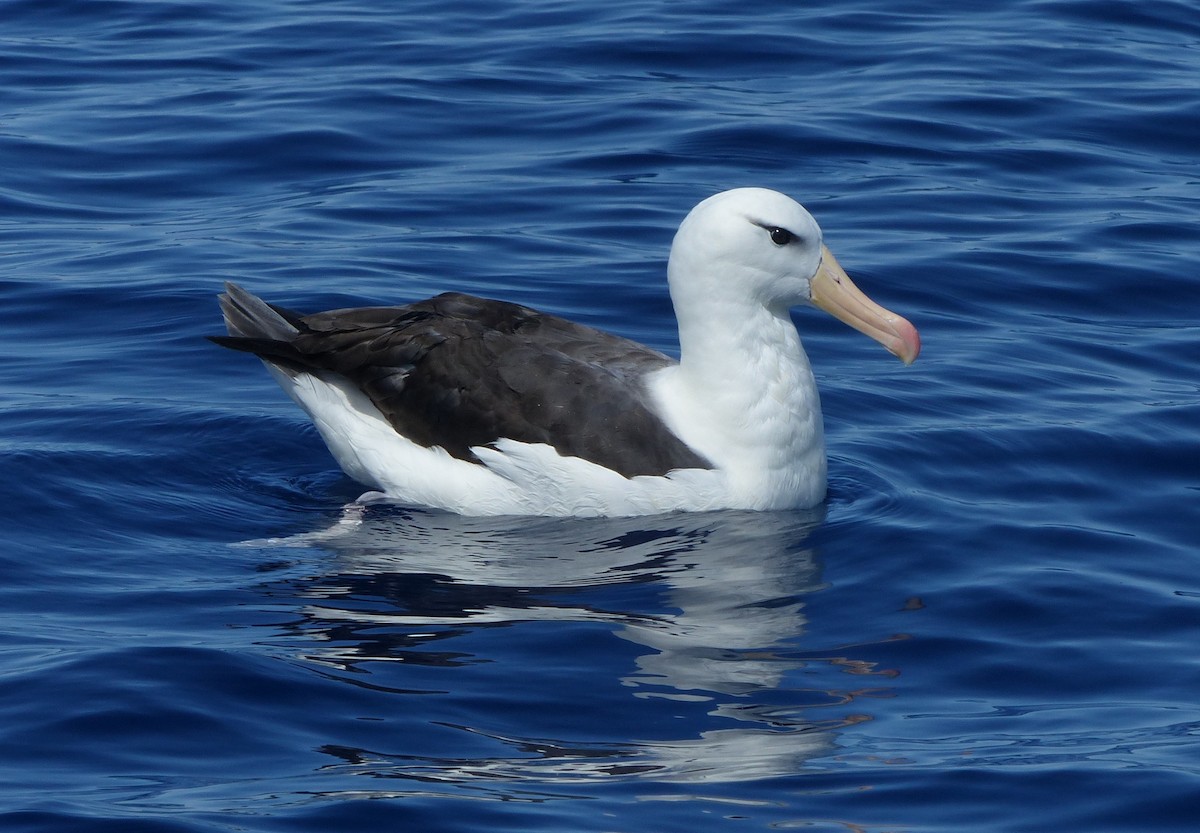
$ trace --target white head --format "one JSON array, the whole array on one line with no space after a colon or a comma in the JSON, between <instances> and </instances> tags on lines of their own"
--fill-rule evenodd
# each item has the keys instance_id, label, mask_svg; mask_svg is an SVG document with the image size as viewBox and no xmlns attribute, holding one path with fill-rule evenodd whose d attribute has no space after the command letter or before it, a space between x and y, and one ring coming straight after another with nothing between
<instances>
[{"instance_id":1,"label":"white head","mask_svg":"<svg viewBox=\"0 0 1200 833\"><path fill-rule=\"evenodd\" d=\"M800 204L783 194L763 188L740 188L719 193L700 202L686 217L675 236L671 253L670 281L673 295L678 283L686 282L688 291L697 290L706 296L730 300L739 297L769 308L787 308L810 301L809 283L821 264L822 233L815 220Z\"/></svg>"},{"instance_id":2,"label":"white head","mask_svg":"<svg viewBox=\"0 0 1200 833\"><path fill-rule=\"evenodd\" d=\"M673 241L668 269L669 288L678 313L718 305L734 307L757 306L784 317L790 307L810 303L875 339L907 363L912 363L920 349L919 335L909 322L874 303L855 286L823 243L822 232L814 218L796 201L778 192L761 188L739 188L716 194L699 203L683 221Z\"/></svg>"}]
</instances>

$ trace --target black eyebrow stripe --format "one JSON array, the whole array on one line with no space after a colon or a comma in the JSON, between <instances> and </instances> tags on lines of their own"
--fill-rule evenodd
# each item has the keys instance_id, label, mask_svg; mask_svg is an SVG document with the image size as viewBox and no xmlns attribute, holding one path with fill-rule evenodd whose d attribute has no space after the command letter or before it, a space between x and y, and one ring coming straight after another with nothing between
<instances>
[{"instance_id":1,"label":"black eyebrow stripe","mask_svg":"<svg viewBox=\"0 0 1200 833\"><path fill-rule=\"evenodd\" d=\"M793 241L802 246L808 245L808 238L791 230L784 226L768 223L750 218L751 223L761 228L769 233L775 229L780 229L790 235Z\"/></svg>"},{"instance_id":2,"label":"black eyebrow stripe","mask_svg":"<svg viewBox=\"0 0 1200 833\"><path fill-rule=\"evenodd\" d=\"M803 239L803 236L782 225L769 223L762 221L751 219L750 222L755 225L767 231L770 231L774 229L781 229L787 232L797 239Z\"/></svg>"}]
</instances>

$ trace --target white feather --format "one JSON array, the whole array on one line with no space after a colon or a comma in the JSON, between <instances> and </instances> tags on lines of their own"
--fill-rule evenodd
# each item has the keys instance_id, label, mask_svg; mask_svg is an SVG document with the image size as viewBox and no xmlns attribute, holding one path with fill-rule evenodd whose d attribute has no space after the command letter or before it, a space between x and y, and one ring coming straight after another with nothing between
<instances>
[{"instance_id":1,"label":"white feather","mask_svg":"<svg viewBox=\"0 0 1200 833\"><path fill-rule=\"evenodd\" d=\"M822 263L821 231L810 215L789 197L762 189L737 189L706 199L687 216L674 239L667 275L679 326L680 362L642 378L654 410L676 436L714 465L711 469L684 469L657 476L625 477L596 463L560 455L552 446L502 439L472 450L479 463L459 459L436 447L421 447L397 433L367 396L342 377L314 375L267 364L283 388L308 413L339 464L353 478L398 500L473 515L537 515L614 516L721 509L775 509L812 506L824 499L826 467L819 397L811 369L788 309L811 299L811 282ZM780 227L794 236L782 244L774 239Z\"/></svg>"}]
</instances>

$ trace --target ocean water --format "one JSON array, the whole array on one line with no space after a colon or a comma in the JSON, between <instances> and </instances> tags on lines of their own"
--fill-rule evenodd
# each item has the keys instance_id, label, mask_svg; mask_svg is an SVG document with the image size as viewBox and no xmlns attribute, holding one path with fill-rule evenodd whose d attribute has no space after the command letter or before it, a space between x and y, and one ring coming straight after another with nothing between
<instances>
[{"instance_id":1,"label":"ocean water","mask_svg":"<svg viewBox=\"0 0 1200 833\"><path fill-rule=\"evenodd\" d=\"M6 0L0 3L0 767L0 829L8 833L266 833L270 831L812 831L846 833L1195 831L1200 809L1200 14L1185 0L1028 0L991 4L853 0L800 3L372 2L364 0ZM467 519L403 507L343 508L362 491L339 472L312 428L257 363L204 341L222 328L214 296L226 278L297 310L407 301L452 288L528 303L673 350L664 258L677 222L703 196L741 184L775 187L805 202L858 285L921 329L925 352L907 369L866 338L809 309L794 313L821 382L830 457L831 497L815 512L676 515L628 520Z\"/></svg>"}]
</instances>

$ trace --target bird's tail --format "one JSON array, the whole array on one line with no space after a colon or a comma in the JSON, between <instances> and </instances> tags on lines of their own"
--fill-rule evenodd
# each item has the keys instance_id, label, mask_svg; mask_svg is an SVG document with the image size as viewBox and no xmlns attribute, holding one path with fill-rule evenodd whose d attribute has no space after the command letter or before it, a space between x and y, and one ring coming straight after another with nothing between
<instances>
[{"instance_id":1,"label":"bird's tail","mask_svg":"<svg viewBox=\"0 0 1200 833\"><path fill-rule=\"evenodd\" d=\"M287 310L273 306L235 284L227 281L224 293L218 296L230 337L288 342L301 332L294 322L300 317Z\"/></svg>"},{"instance_id":2,"label":"bird's tail","mask_svg":"<svg viewBox=\"0 0 1200 833\"><path fill-rule=\"evenodd\" d=\"M276 368L287 371L307 369L294 342L304 332L300 314L270 304L235 284L226 282L225 291L219 298L229 335L207 337L215 343L231 349L255 354Z\"/></svg>"}]
</instances>

